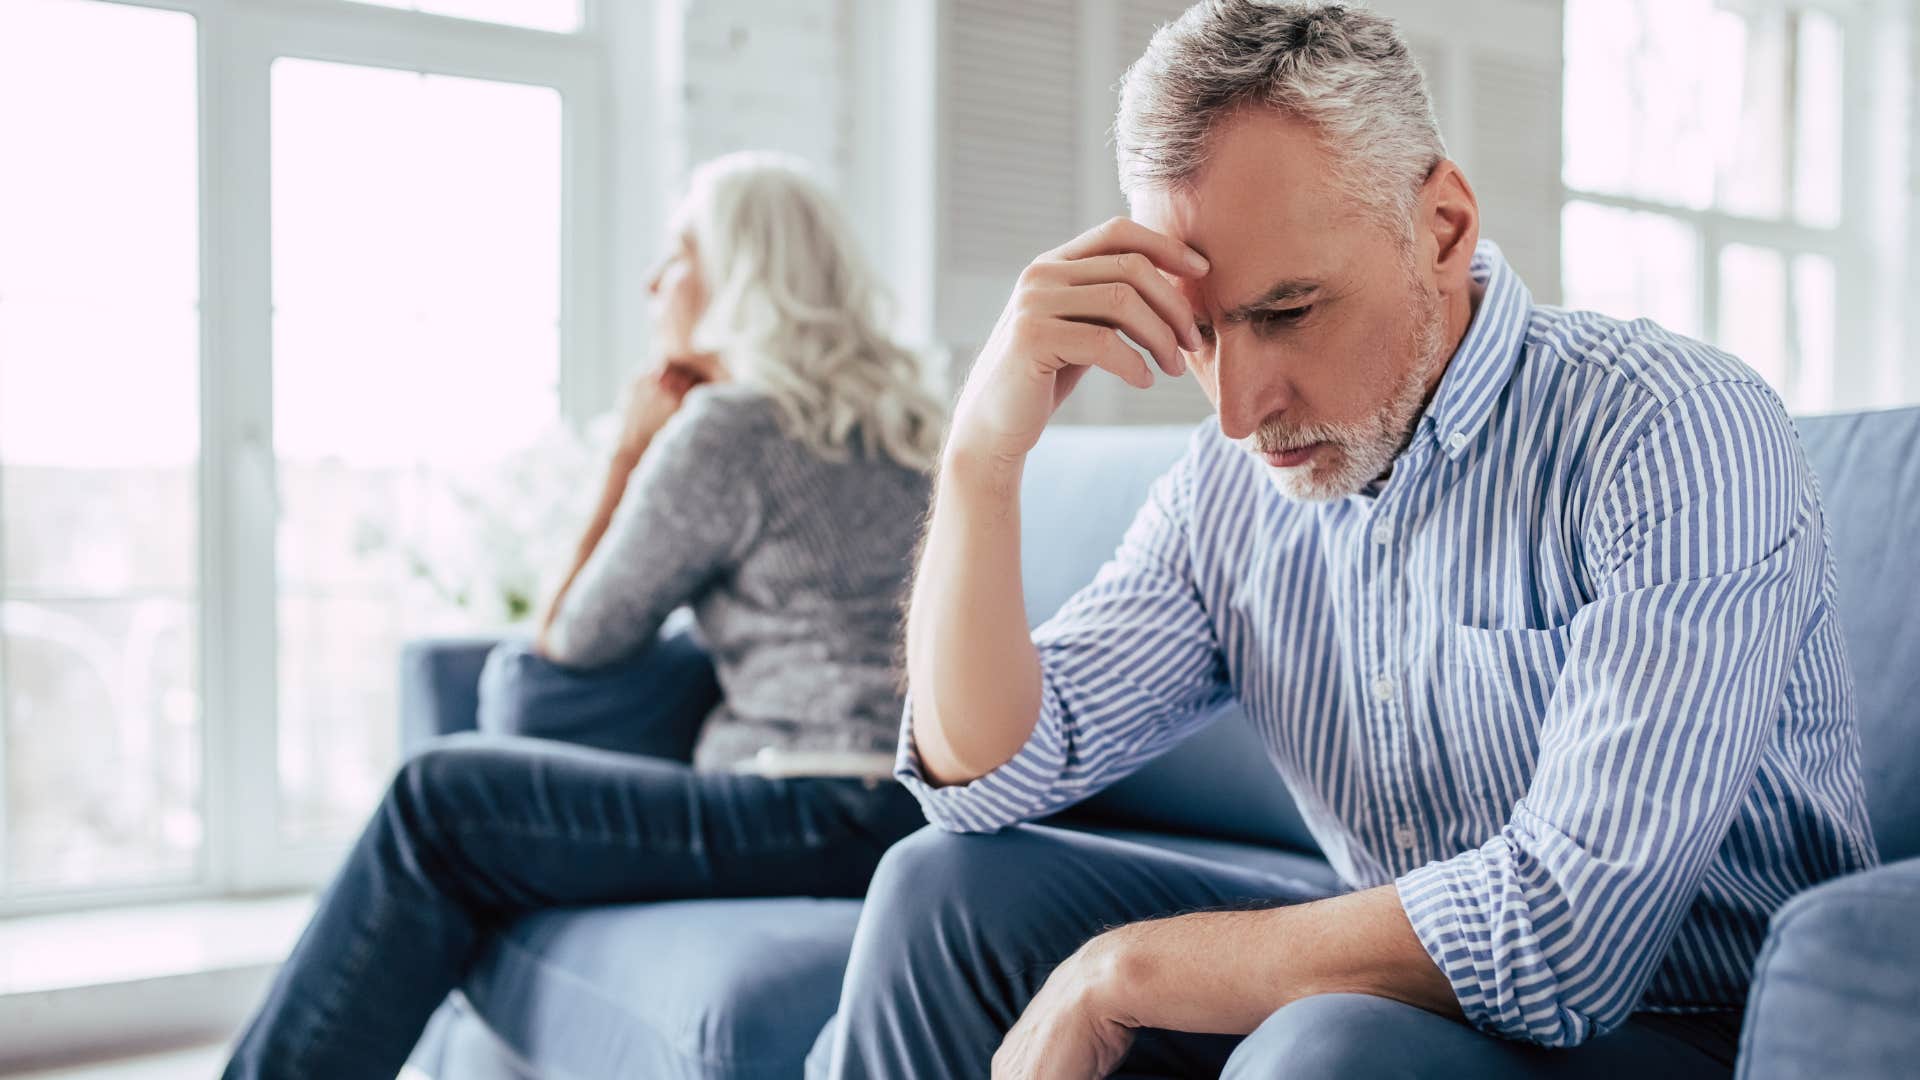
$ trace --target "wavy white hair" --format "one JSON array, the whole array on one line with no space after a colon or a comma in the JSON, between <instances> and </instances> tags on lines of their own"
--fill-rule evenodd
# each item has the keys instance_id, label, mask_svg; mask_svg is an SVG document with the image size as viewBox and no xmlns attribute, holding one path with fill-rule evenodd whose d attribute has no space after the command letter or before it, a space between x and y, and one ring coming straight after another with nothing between
<instances>
[{"instance_id":1,"label":"wavy white hair","mask_svg":"<svg viewBox=\"0 0 1920 1080\"><path fill-rule=\"evenodd\" d=\"M844 460L852 442L913 469L932 470L944 431L944 405L928 384L925 362L883 330L889 297L861 254L851 227L833 200L798 159L770 152L739 152L710 160L695 170L673 220L693 241L707 294L707 306L693 332L694 347L718 354L731 377L772 397L786 432L829 460Z\"/></svg>"}]
</instances>

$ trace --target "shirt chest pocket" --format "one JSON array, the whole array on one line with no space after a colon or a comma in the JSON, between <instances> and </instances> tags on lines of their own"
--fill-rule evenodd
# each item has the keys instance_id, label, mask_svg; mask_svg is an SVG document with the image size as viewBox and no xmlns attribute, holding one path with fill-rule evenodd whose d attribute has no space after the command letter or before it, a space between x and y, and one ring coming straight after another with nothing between
<instances>
[{"instance_id":1,"label":"shirt chest pocket","mask_svg":"<svg viewBox=\"0 0 1920 1080\"><path fill-rule=\"evenodd\" d=\"M1443 631L1440 653L1436 735L1464 799L1482 813L1476 829L1496 828L1504 823L1514 803L1525 793L1535 769L1540 731L1567 655L1571 632L1568 626L1540 629L1491 629L1452 625Z\"/></svg>"}]
</instances>

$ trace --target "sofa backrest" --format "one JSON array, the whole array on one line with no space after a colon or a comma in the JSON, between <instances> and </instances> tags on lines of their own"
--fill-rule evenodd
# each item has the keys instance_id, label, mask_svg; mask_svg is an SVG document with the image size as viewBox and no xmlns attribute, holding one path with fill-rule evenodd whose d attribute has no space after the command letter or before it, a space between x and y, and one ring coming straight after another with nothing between
<instances>
[{"instance_id":1,"label":"sofa backrest","mask_svg":"<svg viewBox=\"0 0 1920 1080\"><path fill-rule=\"evenodd\" d=\"M1836 561L1842 626L1854 675L1869 811L1884 859L1920 854L1920 407L1797 419L1807 457L1820 483ZM1061 427L1050 429L1027 463L1022 497L1023 569L1029 618L1036 625L1093 576L1115 547L1150 486L1184 451L1191 427ZM1081 805L1075 813L1117 823L1255 841L1313 851L1316 846L1250 730L1230 705L1202 732L1132 776Z\"/></svg>"},{"instance_id":2,"label":"sofa backrest","mask_svg":"<svg viewBox=\"0 0 1920 1080\"><path fill-rule=\"evenodd\" d=\"M1803 418L1796 421L1808 459L1819 481L1833 547L1842 627L1853 673L1869 814L1882 856L1887 861L1920 854L1920 407Z\"/></svg>"},{"instance_id":3,"label":"sofa backrest","mask_svg":"<svg viewBox=\"0 0 1920 1080\"><path fill-rule=\"evenodd\" d=\"M1037 626L1092 577L1114 551L1151 485L1182 455L1194 430L1189 426L1117 427L1059 426L1049 429L1025 465L1022 493L1023 579L1029 622ZM1223 837L1277 845L1314 853L1318 849L1250 727L1241 721L1237 705L1221 709L1207 728L1131 776L1073 809L1073 816L1107 823Z\"/></svg>"}]
</instances>

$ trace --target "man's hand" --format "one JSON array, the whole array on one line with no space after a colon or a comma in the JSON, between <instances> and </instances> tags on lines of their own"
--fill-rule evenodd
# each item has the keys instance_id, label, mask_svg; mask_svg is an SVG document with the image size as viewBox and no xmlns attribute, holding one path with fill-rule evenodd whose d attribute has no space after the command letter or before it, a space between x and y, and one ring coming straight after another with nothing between
<instances>
[{"instance_id":1,"label":"man's hand","mask_svg":"<svg viewBox=\"0 0 1920 1080\"><path fill-rule=\"evenodd\" d=\"M992 1063L993 1080L1099 1080L1117 1068L1133 1042L1135 1032L1113 1009L1108 989L1114 982L1111 934L1093 939L1055 969L996 1051Z\"/></svg>"},{"instance_id":2,"label":"man's hand","mask_svg":"<svg viewBox=\"0 0 1920 1080\"><path fill-rule=\"evenodd\" d=\"M966 783L1007 761L1028 740L1039 714L1041 682L1038 658L1028 633L1020 574L1017 479L1024 460L1057 408L1089 367L1103 367L1139 387L1152 384L1152 373L1121 333L1149 350L1160 368L1173 376L1186 370L1180 346L1199 346L1192 310L1164 274L1193 278L1207 272L1206 260L1185 245L1128 220L1116 218L1029 264L969 375L956 406L909 607L905 642L914 739L924 775L935 784Z\"/></svg>"},{"instance_id":3,"label":"man's hand","mask_svg":"<svg viewBox=\"0 0 1920 1080\"><path fill-rule=\"evenodd\" d=\"M1200 348L1192 309L1162 274L1196 278L1207 272L1206 260L1186 245L1125 218L1114 218L1029 263L971 371L956 406L950 448L955 452L1005 462L1019 461L1034 446L1049 419L1089 367L1102 367L1137 387L1151 387L1154 378L1143 359L1118 336L1119 330L1148 351L1163 371L1173 377L1186 371L1181 349Z\"/></svg>"}]
</instances>

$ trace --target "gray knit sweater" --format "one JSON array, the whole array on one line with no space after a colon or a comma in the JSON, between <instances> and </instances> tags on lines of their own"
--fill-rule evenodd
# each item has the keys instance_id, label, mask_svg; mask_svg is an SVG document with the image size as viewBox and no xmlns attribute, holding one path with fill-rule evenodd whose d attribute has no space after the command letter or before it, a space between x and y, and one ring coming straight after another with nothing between
<instances>
[{"instance_id":1,"label":"gray knit sweater","mask_svg":"<svg viewBox=\"0 0 1920 1080\"><path fill-rule=\"evenodd\" d=\"M758 392L732 383L696 387L643 454L606 532L565 596L548 636L550 656L566 666L592 668L631 657L651 644L668 613L689 603L717 669L724 700L708 717L693 761L702 769L730 768L765 748L797 752L892 752L901 713L897 643L912 552L930 496L929 477L876 454L867 458L853 447L846 462L827 461L781 431L774 403Z\"/></svg>"}]
</instances>

